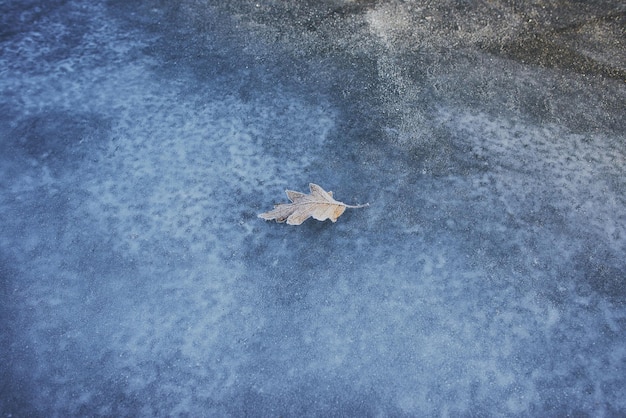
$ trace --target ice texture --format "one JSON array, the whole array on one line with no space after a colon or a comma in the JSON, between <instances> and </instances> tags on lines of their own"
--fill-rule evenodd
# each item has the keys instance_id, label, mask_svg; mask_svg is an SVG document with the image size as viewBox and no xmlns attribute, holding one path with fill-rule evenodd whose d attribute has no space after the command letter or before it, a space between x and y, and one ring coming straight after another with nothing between
<instances>
[{"instance_id":1,"label":"ice texture","mask_svg":"<svg viewBox=\"0 0 626 418\"><path fill-rule=\"evenodd\" d=\"M399 1L228 1L7 1L0 5L0 416L623 416L626 410L626 66L623 53L626 9L614 2ZM260 220L256 215L285 200L284 189L306 191L309 182L316 182L346 204L370 203L371 207L347 212L335 223L310 220L297 227Z\"/></svg>"}]
</instances>

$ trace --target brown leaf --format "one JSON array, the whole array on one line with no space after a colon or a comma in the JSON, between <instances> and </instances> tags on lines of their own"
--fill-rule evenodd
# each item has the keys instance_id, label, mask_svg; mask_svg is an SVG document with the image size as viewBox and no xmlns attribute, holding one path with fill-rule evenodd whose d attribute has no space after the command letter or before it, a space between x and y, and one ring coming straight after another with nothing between
<instances>
[{"instance_id":1,"label":"brown leaf","mask_svg":"<svg viewBox=\"0 0 626 418\"><path fill-rule=\"evenodd\" d=\"M286 194L292 203L287 203L277 204L273 210L258 215L261 219L270 220L274 219L278 222L286 222L290 225L301 225L307 218L312 217L317 220L322 221L329 219L334 223L342 215L346 208L359 208L369 206L369 204L359 205L353 206L334 200L332 196L332 192L327 192L315 184L309 183L310 194L306 194L290 190L286 190Z\"/></svg>"}]
</instances>

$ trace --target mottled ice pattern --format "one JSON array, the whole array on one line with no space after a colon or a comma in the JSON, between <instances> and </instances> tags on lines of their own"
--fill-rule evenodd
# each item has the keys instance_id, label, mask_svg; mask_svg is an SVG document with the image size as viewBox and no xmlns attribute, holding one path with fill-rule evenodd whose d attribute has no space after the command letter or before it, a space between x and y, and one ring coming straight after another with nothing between
<instances>
[{"instance_id":1,"label":"mottled ice pattern","mask_svg":"<svg viewBox=\"0 0 626 418\"><path fill-rule=\"evenodd\" d=\"M626 162L624 62L616 45L623 41L624 10L607 3L579 6L541 2L513 9L504 2L405 1L232 2L11 1L0 5L0 416L621 416L626 414ZM347 204L370 203L370 208L349 210L335 223L310 220L298 227L259 220L256 215L285 200L284 188L306 191L310 182L316 182Z\"/></svg>"}]
</instances>

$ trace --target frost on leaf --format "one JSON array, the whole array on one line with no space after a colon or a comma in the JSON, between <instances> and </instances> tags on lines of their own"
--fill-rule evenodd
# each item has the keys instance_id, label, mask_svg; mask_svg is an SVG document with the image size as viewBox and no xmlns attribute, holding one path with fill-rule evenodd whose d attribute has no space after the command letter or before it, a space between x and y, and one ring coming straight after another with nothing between
<instances>
[{"instance_id":1,"label":"frost on leaf","mask_svg":"<svg viewBox=\"0 0 626 418\"><path fill-rule=\"evenodd\" d=\"M334 200L331 191L327 192L315 184L309 183L310 194L306 194L286 189L286 193L291 203L283 203L275 205L274 209L268 212L258 215L258 217L267 220L275 220L278 222L286 222L290 225L301 225L307 218L312 217L317 220L322 221L329 219L334 223L342 215L346 208L359 208L369 206L369 204L359 205L353 206Z\"/></svg>"}]
</instances>

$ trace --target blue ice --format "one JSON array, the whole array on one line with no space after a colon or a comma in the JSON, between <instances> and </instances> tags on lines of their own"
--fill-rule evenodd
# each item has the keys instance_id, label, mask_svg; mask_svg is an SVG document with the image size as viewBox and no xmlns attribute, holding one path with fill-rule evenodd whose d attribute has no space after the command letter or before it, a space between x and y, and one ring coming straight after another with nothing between
<instances>
[{"instance_id":1,"label":"blue ice","mask_svg":"<svg viewBox=\"0 0 626 418\"><path fill-rule=\"evenodd\" d=\"M518 13L494 1L491 10L470 2L457 8L423 2L221 3L186 1L171 5L153 1L96 3L74 0L42 3L11 1L0 4L0 363L0 414L8 416L614 416L626 415L626 184L623 63L615 53L615 26L612 9L559 10L562 22L588 18L578 30L524 49L524 29L544 35L561 23L544 16L537 27L521 17L535 13L532 4ZM336 223L309 220L297 227L259 220L257 214L284 200L284 189L305 191L309 182L318 183L345 204L371 203L369 208L346 212Z\"/></svg>"}]
</instances>

